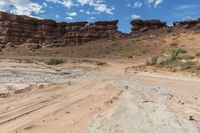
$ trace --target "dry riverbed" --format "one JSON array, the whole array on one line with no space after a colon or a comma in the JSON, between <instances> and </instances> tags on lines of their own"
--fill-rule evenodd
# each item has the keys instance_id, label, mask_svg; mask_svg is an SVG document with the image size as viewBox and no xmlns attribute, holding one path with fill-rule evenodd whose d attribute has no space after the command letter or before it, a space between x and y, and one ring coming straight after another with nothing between
<instances>
[{"instance_id":1,"label":"dry riverbed","mask_svg":"<svg viewBox=\"0 0 200 133\"><path fill-rule=\"evenodd\" d=\"M0 132L5 133L134 133L200 133L200 79L196 78L191 78L180 76L175 76L156 74L145 72L138 72L124 71L129 67L133 66L135 63L130 63L115 61L107 61L107 65L103 66L98 66L94 64L84 63L67 63L55 66L49 66L44 63L39 62L31 63L20 63L13 60L1 60L0 61L0 91L1 95L0 102Z\"/></svg>"}]
</instances>

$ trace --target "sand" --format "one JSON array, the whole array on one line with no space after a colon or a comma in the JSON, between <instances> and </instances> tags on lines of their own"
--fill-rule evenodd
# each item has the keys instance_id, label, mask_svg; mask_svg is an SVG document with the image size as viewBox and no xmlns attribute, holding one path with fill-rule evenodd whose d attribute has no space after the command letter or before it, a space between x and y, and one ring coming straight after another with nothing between
<instances>
[{"instance_id":1,"label":"sand","mask_svg":"<svg viewBox=\"0 0 200 133\"><path fill-rule=\"evenodd\" d=\"M2 72L7 71L7 78L0 76L0 84L5 86L7 84L15 84L16 89L20 89L19 85L31 85L33 88L25 92L10 95L0 99L0 131L3 133L170 133L200 133L200 83L200 79L181 76L174 76L160 74L139 72L126 72L125 69L137 64L131 62L107 61L107 66L97 66L89 64L76 64L70 63L59 66L48 66L37 64L26 64L12 63L8 61L0 64ZM50 78L35 80L38 75ZM13 81L9 77L20 79ZM31 77L27 80L24 75ZM61 71L67 72L67 75L63 74ZM33 70L31 73L27 70ZM12 70L17 70L17 72Z\"/></svg>"}]
</instances>

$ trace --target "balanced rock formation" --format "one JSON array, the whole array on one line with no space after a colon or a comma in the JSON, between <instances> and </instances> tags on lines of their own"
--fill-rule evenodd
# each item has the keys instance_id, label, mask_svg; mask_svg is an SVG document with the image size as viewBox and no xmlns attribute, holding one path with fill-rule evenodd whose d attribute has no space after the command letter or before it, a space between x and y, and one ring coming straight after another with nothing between
<instances>
[{"instance_id":1,"label":"balanced rock formation","mask_svg":"<svg viewBox=\"0 0 200 133\"><path fill-rule=\"evenodd\" d=\"M132 29L133 34L135 32L141 32L151 30L155 30L160 29L166 27L167 27L166 22L162 22L159 20L143 20L145 21L139 19L131 21Z\"/></svg>"},{"instance_id":2,"label":"balanced rock formation","mask_svg":"<svg viewBox=\"0 0 200 133\"><path fill-rule=\"evenodd\" d=\"M15 15L4 12L0 12L0 44L8 44L12 43L15 45L25 43L36 43L46 45L57 46L78 45L84 42L85 42L102 38L108 37L115 34L119 33L117 30L117 26L118 20L110 21L103 21L97 22L90 24L87 23L89 22L74 22L70 23L64 22L58 23L53 20L48 19L44 19L44 20L21 15Z\"/></svg>"}]
</instances>

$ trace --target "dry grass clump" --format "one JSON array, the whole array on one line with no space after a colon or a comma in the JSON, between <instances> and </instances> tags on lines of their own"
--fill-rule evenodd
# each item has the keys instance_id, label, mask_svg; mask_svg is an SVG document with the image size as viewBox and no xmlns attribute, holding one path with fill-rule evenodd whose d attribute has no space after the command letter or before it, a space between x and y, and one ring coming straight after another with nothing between
<instances>
[{"instance_id":1,"label":"dry grass clump","mask_svg":"<svg viewBox=\"0 0 200 133\"><path fill-rule=\"evenodd\" d=\"M169 69L173 71L186 71L194 73L200 73L200 63L197 61L192 60L195 58L193 56L188 54L187 51L181 48L179 48L177 44L173 43L174 44L171 44L170 48L164 51L157 56L153 57L150 62L149 60L146 64L149 65L155 66L161 68L165 68Z\"/></svg>"},{"instance_id":2,"label":"dry grass clump","mask_svg":"<svg viewBox=\"0 0 200 133\"><path fill-rule=\"evenodd\" d=\"M50 65L54 65L63 64L64 62L64 60L62 59L52 58L48 61L47 62L46 64Z\"/></svg>"}]
</instances>

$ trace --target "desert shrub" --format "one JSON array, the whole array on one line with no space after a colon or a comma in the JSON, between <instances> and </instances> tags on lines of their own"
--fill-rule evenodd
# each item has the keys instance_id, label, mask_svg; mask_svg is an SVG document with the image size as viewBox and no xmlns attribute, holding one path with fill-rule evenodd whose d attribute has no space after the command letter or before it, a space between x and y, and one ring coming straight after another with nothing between
<instances>
[{"instance_id":1,"label":"desert shrub","mask_svg":"<svg viewBox=\"0 0 200 133\"><path fill-rule=\"evenodd\" d=\"M185 49L181 48L179 48L179 52L182 53L188 53Z\"/></svg>"},{"instance_id":2,"label":"desert shrub","mask_svg":"<svg viewBox=\"0 0 200 133\"><path fill-rule=\"evenodd\" d=\"M183 59L184 56L186 59L186 56L185 54L183 57L183 52L184 54L188 52L187 51L183 49L178 47L177 44L173 43L172 43L170 48L169 49L164 51L160 54L159 55L152 58L151 63L149 63L147 64L154 65L158 65L156 66L162 65L166 65L170 63L171 62L176 63L177 60ZM189 55L186 55L188 56L187 58L192 58L193 57L189 57Z\"/></svg>"},{"instance_id":3,"label":"desert shrub","mask_svg":"<svg viewBox=\"0 0 200 133\"><path fill-rule=\"evenodd\" d=\"M146 53L147 50L143 50L135 49L133 50L125 50L123 51L121 56L127 58L131 58L135 56L140 56Z\"/></svg>"},{"instance_id":4,"label":"desert shrub","mask_svg":"<svg viewBox=\"0 0 200 133\"><path fill-rule=\"evenodd\" d=\"M170 29L169 29L168 28L167 33L170 33L174 30Z\"/></svg>"},{"instance_id":5,"label":"desert shrub","mask_svg":"<svg viewBox=\"0 0 200 133\"><path fill-rule=\"evenodd\" d=\"M98 61L95 63L99 66L102 66L107 64L104 62Z\"/></svg>"},{"instance_id":6,"label":"desert shrub","mask_svg":"<svg viewBox=\"0 0 200 133\"><path fill-rule=\"evenodd\" d=\"M192 61L188 61L181 63L180 67L181 65L183 71L185 69L190 69L196 65L196 62Z\"/></svg>"},{"instance_id":7,"label":"desert shrub","mask_svg":"<svg viewBox=\"0 0 200 133\"><path fill-rule=\"evenodd\" d=\"M158 65L167 64L169 62L177 60L177 58L180 52L180 49L176 47L172 47L168 52L169 53L166 53L164 52L159 55L152 58L151 65Z\"/></svg>"},{"instance_id":8,"label":"desert shrub","mask_svg":"<svg viewBox=\"0 0 200 133\"><path fill-rule=\"evenodd\" d=\"M157 60L159 56L156 56L152 57L151 61L148 60L146 63L148 65L156 65L157 64Z\"/></svg>"},{"instance_id":9,"label":"desert shrub","mask_svg":"<svg viewBox=\"0 0 200 133\"><path fill-rule=\"evenodd\" d=\"M170 60L176 60L181 50L179 49L181 48L177 48L175 47L173 48L172 49L170 55L170 57L171 55Z\"/></svg>"},{"instance_id":10,"label":"desert shrub","mask_svg":"<svg viewBox=\"0 0 200 133\"><path fill-rule=\"evenodd\" d=\"M151 61L150 60L146 60L145 65L150 66L151 65Z\"/></svg>"},{"instance_id":11,"label":"desert shrub","mask_svg":"<svg viewBox=\"0 0 200 133\"><path fill-rule=\"evenodd\" d=\"M199 52L195 54L197 55L196 56L200 57L200 52Z\"/></svg>"},{"instance_id":12,"label":"desert shrub","mask_svg":"<svg viewBox=\"0 0 200 133\"><path fill-rule=\"evenodd\" d=\"M192 37L190 38L189 39L189 40L193 40L196 39Z\"/></svg>"},{"instance_id":13,"label":"desert shrub","mask_svg":"<svg viewBox=\"0 0 200 133\"><path fill-rule=\"evenodd\" d=\"M198 67L197 65L197 70L199 70L200 72L200 64Z\"/></svg>"},{"instance_id":14,"label":"desert shrub","mask_svg":"<svg viewBox=\"0 0 200 133\"><path fill-rule=\"evenodd\" d=\"M162 55L158 57L156 61L156 65L164 64L172 60L170 55Z\"/></svg>"},{"instance_id":15,"label":"desert shrub","mask_svg":"<svg viewBox=\"0 0 200 133\"><path fill-rule=\"evenodd\" d=\"M52 58L46 63L49 65L56 65L64 63L64 60L62 59L58 59Z\"/></svg>"},{"instance_id":16,"label":"desert shrub","mask_svg":"<svg viewBox=\"0 0 200 133\"><path fill-rule=\"evenodd\" d=\"M178 45L178 44L174 42L175 43L171 43L170 46L173 47L177 47Z\"/></svg>"},{"instance_id":17,"label":"desert shrub","mask_svg":"<svg viewBox=\"0 0 200 133\"><path fill-rule=\"evenodd\" d=\"M146 44L146 47L150 47L152 46L148 44L147 46Z\"/></svg>"},{"instance_id":18,"label":"desert shrub","mask_svg":"<svg viewBox=\"0 0 200 133\"><path fill-rule=\"evenodd\" d=\"M112 43L113 46L117 46L118 44L115 42Z\"/></svg>"},{"instance_id":19,"label":"desert shrub","mask_svg":"<svg viewBox=\"0 0 200 133\"><path fill-rule=\"evenodd\" d=\"M146 62L146 65L151 65L162 68L168 68L166 69L173 71L171 72L181 71L185 71L193 73L200 74L200 62L192 60L194 59L194 56L191 55L187 53L187 51L181 48L179 48L177 44L173 43L170 48L165 50L158 55L153 57L151 60ZM199 56L200 56L200 52L198 55ZM197 54L195 55L197 56Z\"/></svg>"},{"instance_id":20,"label":"desert shrub","mask_svg":"<svg viewBox=\"0 0 200 133\"><path fill-rule=\"evenodd\" d=\"M34 63L30 60L17 60L17 63Z\"/></svg>"},{"instance_id":21,"label":"desert shrub","mask_svg":"<svg viewBox=\"0 0 200 133\"><path fill-rule=\"evenodd\" d=\"M187 54L179 54L178 59L183 60L190 60L194 59L194 56Z\"/></svg>"},{"instance_id":22,"label":"desert shrub","mask_svg":"<svg viewBox=\"0 0 200 133\"><path fill-rule=\"evenodd\" d=\"M115 42L116 40L113 36L111 39L112 42Z\"/></svg>"}]
</instances>

